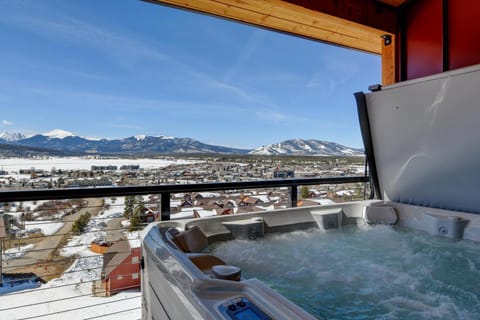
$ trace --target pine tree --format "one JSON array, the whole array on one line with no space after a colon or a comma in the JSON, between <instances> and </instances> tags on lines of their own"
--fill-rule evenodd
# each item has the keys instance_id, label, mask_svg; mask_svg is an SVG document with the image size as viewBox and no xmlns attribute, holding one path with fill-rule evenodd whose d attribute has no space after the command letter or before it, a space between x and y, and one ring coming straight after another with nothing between
<instances>
[{"instance_id":1,"label":"pine tree","mask_svg":"<svg viewBox=\"0 0 480 320\"><path fill-rule=\"evenodd\" d=\"M301 196L304 200L305 199L309 198L309 191L310 193L308 186L302 186L301 189Z\"/></svg>"},{"instance_id":2,"label":"pine tree","mask_svg":"<svg viewBox=\"0 0 480 320\"><path fill-rule=\"evenodd\" d=\"M73 222L72 227L72 232L76 234L79 234L83 232L87 226L91 218L91 216L89 212L87 210L87 212L81 215Z\"/></svg>"},{"instance_id":3,"label":"pine tree","mask_svg":"<svg viewBox=\"0 0 480 320\"><path fill-rule=\"evenodd\" d=\"M133 209L135 202L135 196L126 196L125 199L124 206L125 204L124 211L124 217L128 219L133 215Z\"/></svg>"},{"instance_id":4,"label":"pine tree","mask_svg":"<svg viewBox=\"0 0 480 320\"><path fill-rule=\"evenodd\" d=\"M139 230L141 228L142 222L142 216L143 218L145 208L143 202L139 199L135 199L135 202L133 212L130 218L130 225L128 230L131 231Z\"/></svg>"}]
</instances>

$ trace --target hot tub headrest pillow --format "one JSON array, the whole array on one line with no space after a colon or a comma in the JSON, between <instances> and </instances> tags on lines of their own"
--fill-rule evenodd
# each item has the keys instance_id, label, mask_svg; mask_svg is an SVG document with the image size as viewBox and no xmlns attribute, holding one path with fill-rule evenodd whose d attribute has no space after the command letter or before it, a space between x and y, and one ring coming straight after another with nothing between
<instances>
[{"instance_id":1,"label":"hot tub headrest pillow","mask_svg":"<svg viewBox=\"0 0 480 320\"><path fill-rule=\"evenodd\" d=\"M384 224L393 225L397 223L398 219L398 215L393 207L383 206L365 206L364 209L363 216L365 220L368 224Z\"/></svg>"},{"instance_id":2,"label":"hot tub headrest pillow","mask_svg":"<svg viewBox=\"0 0 480 320\"><path fill-rule=\"evenodd\" d=\"M190 253L196 253L200 252L208 246L208 240L206 236L198 226L192 226L192 227L175 235L173 239L175 243L183 252Z\"/></svg>"}]
</instances>

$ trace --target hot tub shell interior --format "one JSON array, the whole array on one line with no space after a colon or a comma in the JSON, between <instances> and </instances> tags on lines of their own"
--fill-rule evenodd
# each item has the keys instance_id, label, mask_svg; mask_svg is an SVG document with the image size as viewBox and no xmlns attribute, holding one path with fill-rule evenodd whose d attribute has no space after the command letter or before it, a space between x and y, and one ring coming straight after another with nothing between
<instances>
[{"instance_id":1,"label":"hot tub shell interior","mask_svg":"<svg viewBox=\"0 0 480 320\"><path fill-rule=\"evenodd\" d=\"M243 279L239 282L215 279L199 270L184 253L167 241L163 233L169 228L175 228L181 231L197 225L208 238L209 244L234 239L234 235L227 225L237 223L244 226L249 221L257 223L262 220L264 234L287 232L317 228L325 229L340 228L347 225L358 225L367 223L364 217L366 207L392 208L398 216L397 226L411 228L424 231L436 236L480 241L480 217L474 214L382 201L370 200L335 205L278 210L247 214L162 222L150 225L143 233L143 252L145 268L142 283L146 301L149 300L150 309L144 309L144 318L153 319L161 315L172 318L193 319L232 319L221 313L222 305L227 305L236 299L245 298L273 319L314 319L312 316L258 280L254 279Z\"/></svg>"}]
</instances>

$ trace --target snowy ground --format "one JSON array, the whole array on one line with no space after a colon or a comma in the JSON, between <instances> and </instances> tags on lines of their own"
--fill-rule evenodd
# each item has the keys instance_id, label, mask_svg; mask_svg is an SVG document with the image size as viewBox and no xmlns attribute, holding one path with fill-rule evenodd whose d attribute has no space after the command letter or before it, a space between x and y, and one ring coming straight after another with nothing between
<instances>
[{"instance_id":1,"label":"snowy ground","mask_svg":"<svg viewBox=\"0 0 480 320\"><path fill-rule=\"evenodd\" d=\"M3 254L2 255L2 260L5 261L12 259L16 259L21 257L25 255L28 251L33 249L34 248L34 244L30 244L28 245L22 246L9 249L5 250Z\"/></svg>"},{"instance_id":2,"label":"snowy ground","mask_svg":"<svg viewBox=\"0 0 480 320\"><path fill-rule=\"evenodd\" d=\"M98 216L92 217L84 233L78 236L72 237L64 248L59 252L63 256L71 256L75 254L80 254L85 251L89 251L88 246L95 240L106 239L106 233L104 230L107 224L111 219L121 217L123 216L124 206L124 197L120 197L113 200L109 198L105 200L105 204L108 205L108 209L106 209L101 213Z\"/></svg>"},{"instance_id":3,"label":"snowy ground","mask_svg":"<svg viewBox=\"0 0 480 320\"><path fill-rule=\"evenodd\" d=\"M98 237L105 236L102 223L107 223L111 218L123 216L123 198L117 198L116 200L106 199L106 204L111 205L102 214L92 219L87 228L87 233L73 237L62 250L62 254L67 256L76 255L76 259L70 268L60 277L52 280L34 289L30 289L38 285L34 283L25 283L19 289L29 289L0 296L0 320L43 319L54 320L59 319L78 320L97 319L95 318L122 320L135 320L141 318L141 304L140 291L125 291L111 297L92 297L92 282L100 278L103 262L102 256L91 252L88 247L91 241ZM130 234L131 241L137 241L138 234ZM0 290L0 294L5 293L8 288L4 287L4 291Z\"/></svg>"},{"instance_id":4,"label":"snowy ground","mask_svg":"<svg viewBox=\"0 0 480 320\"><path fill-rule=\"evenodd\" d=\"M32 168L44 170L51 170L52 168L64 170L90 170L92 165L99 166L115 165L119 168L123 165L140 165L140 168L148 169L155 168L165 167L172 164L185 164L199 162L190 160L176 159L167 160L165 159L123 159L119 158L103 159L97 159L86 157L46 157L38 159L22 158L13 158L1 159L0 166L5 170L9 172L17 172L21 169L28 169ZM28 174L27 177L31 177Z\"/></svg>"},{"instance_id":5,"label":"snowy ground","mask_svg":"<svg viewBox=\"0 0 480 320\"><path fill-rule=\"evenodd\" d=\"M52 235L54 234L63 227L64 223L60 222L56 222L47 220L42 220L40 221L26 221L25 224L25 231L31 233L35 232L40 231L46 236Z\"/></svg>"},{"instance_id":6,"label":"snowy ground","mask_svg":"<svg viewBox=\"0 0 480 320\"><path fill-rule=\"evenodd\" d=\"M92 282L100 277L102 262L101 256L88 252L84 252L65 273L62 277L52 280L36 289L2 295L0 299L0 319L4 320L39 319L58 320L97 319L95 318L122 320L141 319L141 304L140 291L125 291L111 297L92 297Z\"/></svg>"}]
</instances>

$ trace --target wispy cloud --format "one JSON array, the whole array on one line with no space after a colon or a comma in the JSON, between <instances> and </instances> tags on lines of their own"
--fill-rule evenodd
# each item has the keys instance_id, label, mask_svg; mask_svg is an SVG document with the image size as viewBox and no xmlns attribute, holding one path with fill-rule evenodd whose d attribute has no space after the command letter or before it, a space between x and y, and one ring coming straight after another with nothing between
<instances>
[{"instance_id":1,"label":"wispy cloud","mask_svg":"<svg viewBox=\"0 0 480 320\"><path fill-rule=\"evenodd\" d=\"M222 92L241 98L243 102L248 102L254 105L269 106L269 102L246 89L232 83L231 79L248 61L258 46L265 37L265 31L257 29L253 30L249 40L240 53L235 64L230 68L221 80L203 71L203 67L194 54L182 52L178 54L175 48L171 48L160 45L146 35L137 36L111 28L107 29L97 23L80 18L73 13L50 6L48 11L36 12L35 6L32 10L37 14L23 10L16 10L14 15L0 17L1 21L13 24L17 27L26 29L35 34L52 39L57 42L65 42L82 47L89 47L111 58L118 65L127 70L135 69L135 63L148 61L165 65L166 69L175 71L175 75L197 88L214 89L210 96L215 96ZM124 105L128 103L138 106L138 101L143 107L159 106L162 102L127 97L103 95L87 92L82 94L81 99L101 100L111 105ZM108 75L98 75L83 71L74 70L75 75L94 80L101 80L108 79ZM79 96L74 92L61 91L47 93L56 96L61 94ZM50 19L53 14L56 19ZM48 68L42 64L43 69ZM138 74L138 69L133 70Z\"/></svg>"},{"instance_id":2,"label":"wispy cloud","mask_svg":"<svg viewBox=\"0 0 480 320\"><path fill-rule=\"evenodd\" d=\"M245 65L250 59L253 54L260 43L263 42L266 36L266 31L259 29L254 29L248 41L243 48L238 57L236 62L226 73L224 77L224 82L229 82L238 72L238 71L243 69Z\"/></svg>"},{"instance_id":3,"label":"wispy cloud","mask_svg":"<svg viewBox=\"0 0 480 320\"><path fill-rule=\"evenodd\" d=\"M29 92L39 97L44 96L61 104L72 106L80 106L85 110L93 110L100 114L104 113L109 114L112 112L120 114L134 110L139 113L147 112L150 114L157 112L173 115L198 114L219 114L228 115L234 112L236 113L249 112L248 108L240 104L230 103L213 103L206 101L191 100L186 97L179 97L174 100L151 97L140 97L133 95L96 92L86 90L68 89L57 87L49 87L47 88L30 86Z\"/></svg>"},{"instance_id":4,"label":"wispy cloud","mask_svg":"<svg viewBox=\"0 0 480 320\"><path fill-rule=\"evenodd\" d=\"M335 89L336 85L336 81L333 79L328 77L328 74L323 72L316 72L311 75L311 76L309 80L306 85L307 88L321 88L329 90L327 91L332 91Z\"/></svg>"},{"instance_id":5,"label":"wispy cloud","mask_svg":"<svg viewBox=\"0 0 480 320\"><path fill-rule=\"evenodd\" d=\"M14 123L10 121L6 120L2 120L1 122L3 126L12 126Z\"/></svg>"},{"instance_id":6,"label":"wispy cloud","mask_svg":"<svg viewBox=\"0 0 480 320\"><path fill-rule=\"evenodd\" d=\"M129 36L128 33L120 33L107 30L93 23L75 18L71 16L66 12L56 12L56 8L51 8L51 15L55 15L55 20L41 12L37 14L25 13L18 13L7 16L3 16L2 21L24 28L43 37L53 38L58 41L69 42L83 47L87 46L103 53L115 59L117 63L126 66L134 60L139 61L147 59L157 61L167 61L170 57L142 41L138 40L133 36Z\"/></svg>"},{"instance_id":7,"label":"wispy cloud","mask_svg":"<svg viewBox=\"0 0 480 320\"><path fill-rule=\"evenodd\" d=\"M208 83L208 85L214 88L221 89L225 90L234 94L244 99L248 100L252 100L252 98L246 91L239 87L234 86L226 83L213 80Z\"/></svg>"},{"instance_id":8,"label":"wispy cloud","mask_svg":"<svg viewBox=\"0 0 480 320\"><path fill-rule=\"evenodd\" d=\"M282 113L274 111L268 110L264 110L262 111L258 111L255 113L257 117L263 119L263 120L267 120L271 122L276 122L274 123L282 122L286 121L288 118L288 116Z\"/></svg>"},{"instance_id":9,"label":"wispy cloud","mask_svg":"<svg viewBox=\"0 0 480 320\"><path fill-rule=\"evenodd\" d=\"M360 70L360 66L354 62L342 61L335 61L333 59L329 60L325 60L323 63L323 67L320 71L316 71L312 73L310 78L307 82L305 86L310 89L311 88L317 88L321 87L327 92L331 93L338 88L338 86L342 85L346 83L356 75Z\"/></svg>"}]
</instances>

